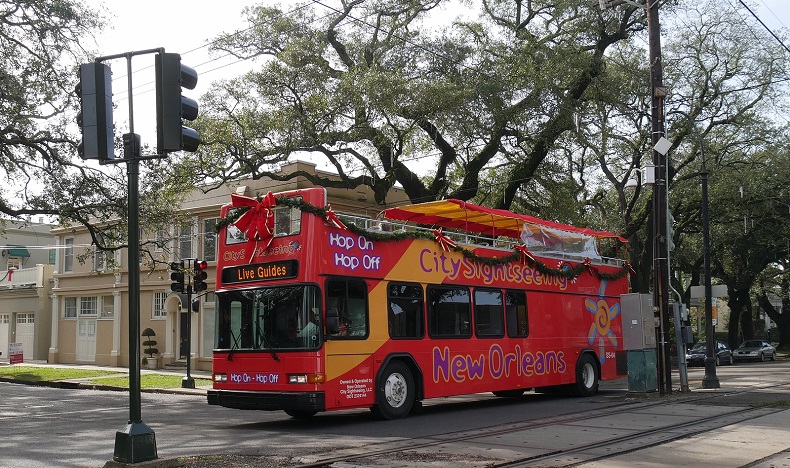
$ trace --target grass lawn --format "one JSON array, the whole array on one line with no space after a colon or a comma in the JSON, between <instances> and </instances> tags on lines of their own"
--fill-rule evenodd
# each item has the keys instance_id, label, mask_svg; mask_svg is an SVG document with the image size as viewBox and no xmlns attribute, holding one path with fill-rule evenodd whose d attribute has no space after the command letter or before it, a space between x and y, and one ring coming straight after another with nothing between
<instances>
[{"instance_id":1,"label":"grass lawn","mask_svg":"<svg viewBox=\"0 0 790 468\"><path fill-rule=\"evenodd\" d=\"M31 382L40 382L97 377L118 374L117 372L109 371L87 369L31 366L15 366L4 366L0 367L0 377Z\"/></svg>"},{"instance_id":2,"label":"grass lawn","mask_svg":"<svg viewBox=\"0 0 790 468\"><path fill-rule=\"evenodd\" d=\"M184 376L178 375L146 374L142 374L140 380L140 387L144 389L149 388L181 388ZM90 382L97 385L106 385L127 388L129 387L129 380L127 374L122 376L114 377L91 379ZM194 378L196 387L211 385L211 379Z\"/></svg>"},{"instance_id":3,"label":"grass lawn","mask_svg":"<svg viewBox=\"0 0 790 468\"><path fill-rule=\"evenodd\" d=\"M129 384L128 374L111 371L84 369L69 367L56 367L22 366L0 366L0 377L10 379L31 382L45 382L76 379L85 379L92 384L114 386L128 388ZM141 374L141 388L181 388L183 376L179 375ZM195 387L211 385L211 379L195 378Z\"/></svg>"}]
</instances>

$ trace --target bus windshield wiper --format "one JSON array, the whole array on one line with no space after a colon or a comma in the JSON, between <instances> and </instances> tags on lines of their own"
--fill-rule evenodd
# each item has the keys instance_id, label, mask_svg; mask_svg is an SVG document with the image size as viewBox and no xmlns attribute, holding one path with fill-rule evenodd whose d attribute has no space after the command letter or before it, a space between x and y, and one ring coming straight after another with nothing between
<instances>
[{"instance_id":1,"label":"bus windshield wiper","mask_svg":"<svg viewBox=\"0 0 790 468\"><path fill-rule=\"evenodd\" d=\"M262 342L271 355L275 361L279 361L280 359L274 350L270 345L265 336L266 335L262 333L260 336Z\"/></svg>"}]
</instances>

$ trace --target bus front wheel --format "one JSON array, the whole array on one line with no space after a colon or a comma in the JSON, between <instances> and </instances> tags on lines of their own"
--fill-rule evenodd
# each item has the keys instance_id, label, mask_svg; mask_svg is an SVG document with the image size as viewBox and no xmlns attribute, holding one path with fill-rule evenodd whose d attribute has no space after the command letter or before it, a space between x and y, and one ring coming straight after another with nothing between
<instances>
[{"instance_id":1,"label":"bus front wheel","mask_svg":"<svg viewBox=\"0 0 790 468\"><path fill-rule=\"evenodd\" d=\"M381 376L382 378L377 382L376 393L376 397L377 403L371 408L375 416L384 419L398 419L406 417L409 413L415 401L415 393L414 380L408 367L400 361L392 361L387 366Z\"/></svg>"},{"instance_id":2,"label":"bus front wheel","mask_svg":"<svg viewBox=\"0 0 790 468\"><path fill-rule=\"evenodd\" d=\"M572 388L575 395L586 397L591 396L597 393L599 385L598 367L593 357L589 354L585 354L580 357L576 367L576 382Z\"/></svg>"}]
</instances>

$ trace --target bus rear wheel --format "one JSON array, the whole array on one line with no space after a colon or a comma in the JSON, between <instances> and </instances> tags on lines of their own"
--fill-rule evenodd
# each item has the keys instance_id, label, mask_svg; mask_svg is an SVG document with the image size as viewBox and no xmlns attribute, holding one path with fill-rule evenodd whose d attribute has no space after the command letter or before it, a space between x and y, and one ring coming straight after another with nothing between
<instances>
[{"instance_id":1,"label":"bus rear wheel","mask_svg":"<svg viewBox=\"0 0 790 468\"><path fill-rule=\"evenodd\" d=\"M591 396L597 393L599 385L598 367L593 357L589 354L585 354L580 357L576 367L576 383L572 386L572 390L575 395L586 397Z\"/></svg>"},{"instance_id":2,"label":"bus rear wheel","mask_svg":"<svg viewBox=\"0 0 790 468\"><path fill-rule=\"evenodd\" d=\"M415 393L414 380L408 367L400 361L392 361L387 366L381 376L383 377L377 382L376 393L376 399L377 403L371 408L375 416L382 419L398 419L406 417L409 413L415 401Z\"/></svg>"}]
</instances>

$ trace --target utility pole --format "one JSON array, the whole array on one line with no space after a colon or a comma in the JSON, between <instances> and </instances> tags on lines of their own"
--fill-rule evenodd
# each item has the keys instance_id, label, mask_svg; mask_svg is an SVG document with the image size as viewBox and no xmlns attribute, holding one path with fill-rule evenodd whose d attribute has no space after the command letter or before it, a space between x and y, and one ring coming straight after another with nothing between
<instances>
[{"instance_id":1,"label":"utility pole","mask_svg":"<svg viewBox=\"0 0 790 468\"><path fill-rule=\"evenodd\" d=\"M656 182L653 186L652 215L653 231L654 285L654 302L658 316L657 339L657 360L659 393L669 395L672 391L670 356L669 281L667 223L667 209L668 169L666 156L654 148L664 134L664 99L667 90L663 85L663 73L661 51L659 13L659 0L647 0L647 20L648 24L651 95L651 139L653 147L653 161L656 172Z\"/></svg>"}]
</instances>

